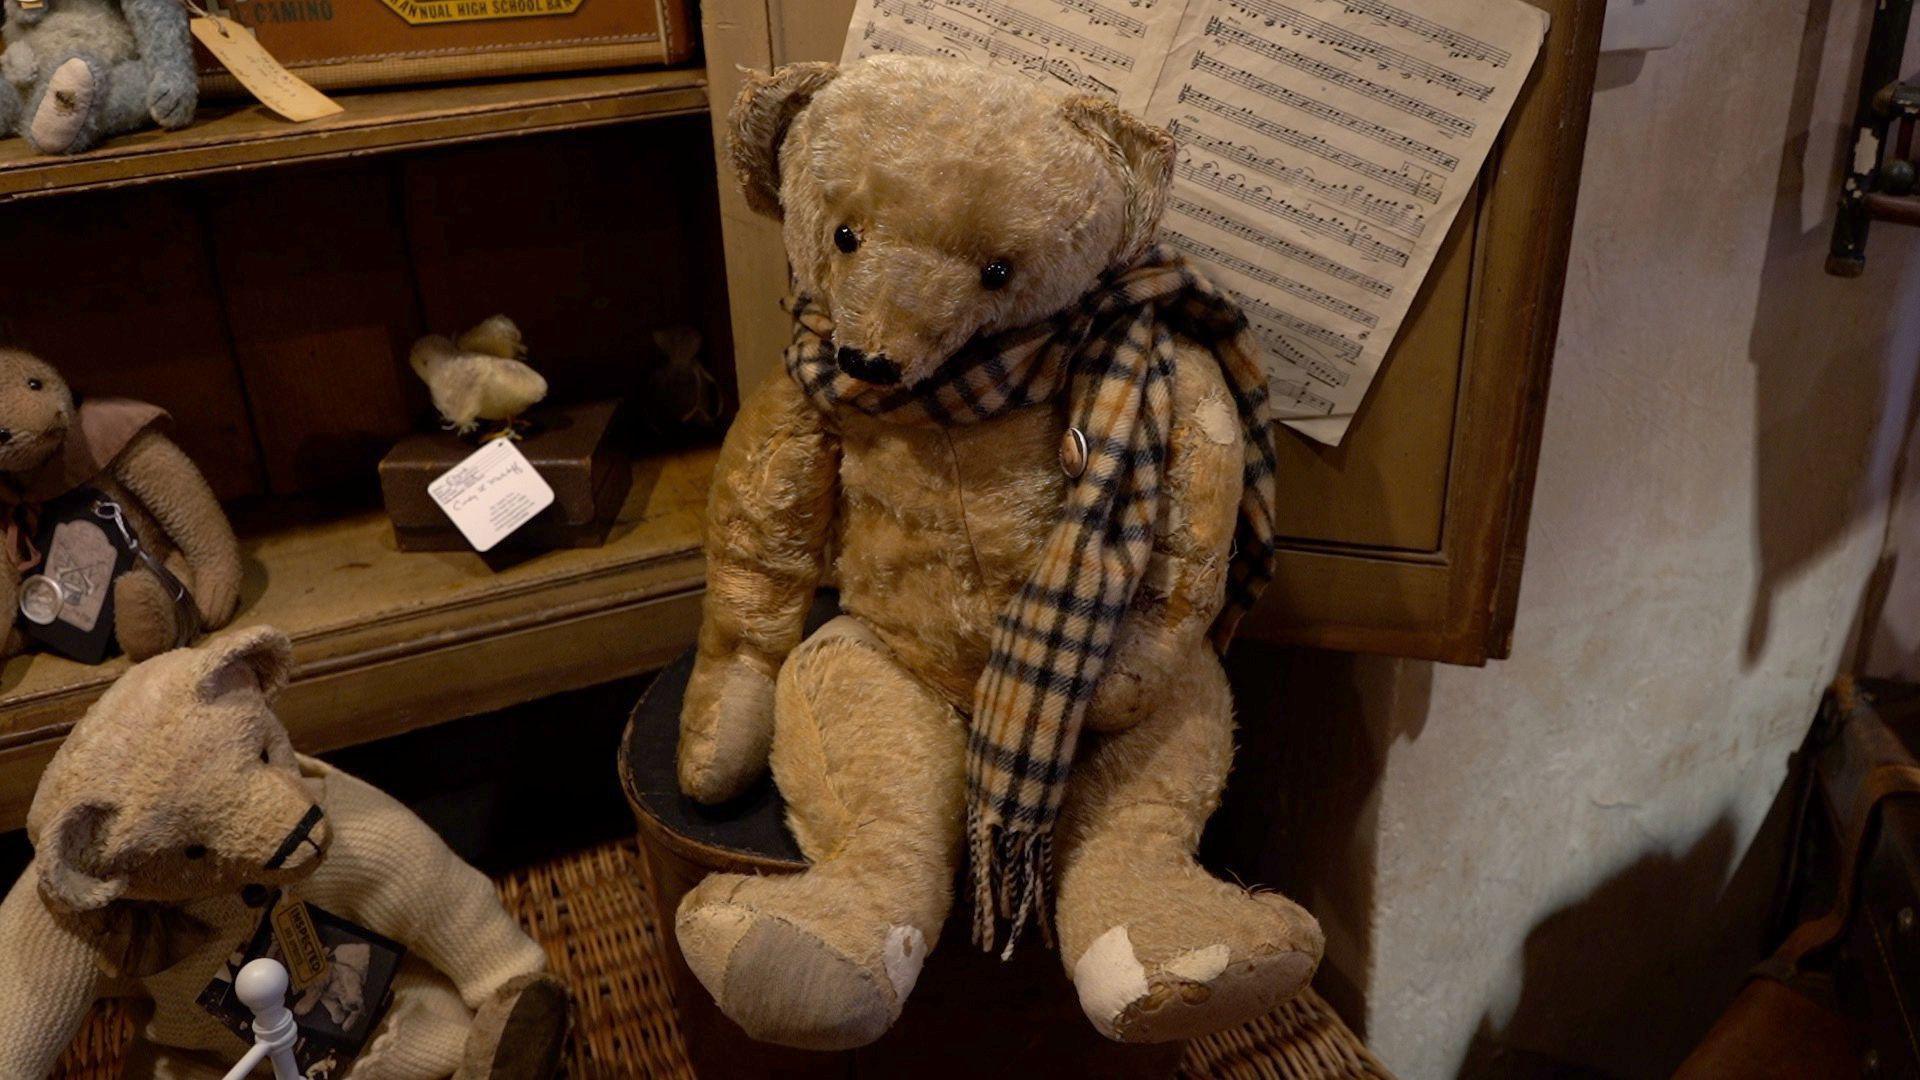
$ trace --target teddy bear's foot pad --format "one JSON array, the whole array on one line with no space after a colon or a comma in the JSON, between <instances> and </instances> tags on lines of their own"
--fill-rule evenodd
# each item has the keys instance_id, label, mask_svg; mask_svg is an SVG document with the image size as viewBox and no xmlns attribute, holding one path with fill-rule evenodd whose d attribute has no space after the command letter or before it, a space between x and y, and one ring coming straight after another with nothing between
<instances>
[{"instance_id":1,"label":"teddy bear's foot pad","mask_svg":"<svg viewBox=\"0 0 1920 1080\"><path fill-rule=\"evenodd\" d=\"M1317 966L1317 952L1280 948L1234 960L1227 945L1217 944L1187 951L1150 968L1139 961L1125 925L1114 927L1093 942L1074 965L1073 979L1084 1012L1102 1034L1121 1042L1150 1043L1199 1037L1249 1021L1274 1009L1305 987Z\"/></svg>"},{"instance_id":2,"label":"teddy bear's foot pad","mask_svg":"<svg viewBox=\"0 0 1920 1080\"><path fill-rule=\"evenodd\" d=\"M676 921L676 933L689 967L726 1014L757 1040L811 1050L843 1050L864 1046L879 1038L893 1023L918 974L926 952L923 934L910 927L892 927L877 966L866 965L849 957L800 924L736 904L710 903L683 910Z\"/></svg>"},{"instance_id":3,"label":"teddy bear's foot pad","mask_svg":"<svg viewBox=\"0 0 1920 1080\"><path fill-rule=\"evenodd\" d=\"M570 1001L566 986L550 975L538 974L511 979L479 1010L468 1038L464 1060L452 1080L552 1080L559 1068L569 1024Z\"/></svg>"},{"instance_id":4,"label":"teddy bear's foot pad","mask_svg":"<svg viewBox=\"0 0 1920 1080\"><path fill-rule=\"evenodd\" d=\"M33 143L43 151L55 153L67 151L78 142L99 88L93 69L84 59L75 58L67 61L54 71L30 127Z\"/></svg>"}]
</instances>

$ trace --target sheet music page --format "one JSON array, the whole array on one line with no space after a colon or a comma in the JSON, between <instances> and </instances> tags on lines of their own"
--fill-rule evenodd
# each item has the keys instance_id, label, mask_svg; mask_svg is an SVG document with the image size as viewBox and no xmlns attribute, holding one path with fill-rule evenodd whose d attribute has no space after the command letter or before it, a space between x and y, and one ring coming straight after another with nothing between
<instances>
[{"instance_id":1,"label":"sheet music page","mask_svg":"<svg viewBox=\"0 0 1920 1080\"><path fill-rule=\"evenodd\" d=\"M1110 97L1136 113L1144 113L1184 12L1186 0L858 0L843 54L843 63L874 54L939 55L1007 69L1035 80Z\"/></svg>"},{"instance_id":2,"label":"sheet music page","mask_svg":"<svg viewBox=\"0 0 1920 1080\"><path fill-rule=\"evenodd\" d=\"M1161 236L1238 297L1263 348L1277 417L1309 438L1339 444L1542 46L1547 14L1520 0L859 0L850 29L844 59L886 52L945 55L1008 68L1035 79L1104 94L1174 132L1181 147Z\"/></svg>"}]
</instances>

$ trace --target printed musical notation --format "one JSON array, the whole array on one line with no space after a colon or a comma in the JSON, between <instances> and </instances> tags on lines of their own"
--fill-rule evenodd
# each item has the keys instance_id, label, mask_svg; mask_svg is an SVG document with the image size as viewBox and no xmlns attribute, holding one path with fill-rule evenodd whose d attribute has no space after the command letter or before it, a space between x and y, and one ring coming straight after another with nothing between
<instances>
[{"instance_id":1,"label":"printed musical notation","mask_svg":"<svg viewBox=\"0 0 1920 1080\"><path fill-rule=\"evenodd\" d=\"M1213 16L1208 20L1206 34L1224 45L1238 46L1266 57L1328 84L1355 92L1410 115L1429 121L1448 135L1470 138L1476 127L1471 121L1433 105L1419 98L1373 81L1343 68L1294 51Z\"/></svg>"},{"instance_id":2,"label":"printed musical notation","mask_svg":"<svg viewBox=\"0 0 1920 1080\"><path fill-rule=\"evenodd\" d=\"M1512 54L1506 50L1437 22L1420 17L1382 0L1341 0L1341 5L1346 11L1369 15L1382 24L1402 28L1445 47L1450 58L1480 60L1498 68L1504 67L1512 60Z\"/></svg>"},{"instance_id":3,"label":"printed musical notation","mask_svg":"<svg viewBox=\"0 0 1920 1080\"><path fill-rule=\"evenodd\" d=\"M1176 118L1167 124L1168 129L1183 145L1203 150L1238 163L1327 202L1343 207L1387 230L1416 241L1425 231L1425 216L1414 205L1373 195L1364 185L1334 183L1320 179L1310 166L1293 166L1276 157L1264 157L1253 147L1213 136Z\"/></svg>"},{"instance_id":4,"label":"printed musical notation","mask_svg":"<svg viewBox=\"0 0 1920 1080\"><path fill-rule=\"evenodd\" d=\"M1251 90L1265 98L1294 108L1318 119L1451 172L1459 166L1457 157L1421 142L1399 131L1362 119L1308 95L1296 92L1241 69L1223 63L1203 52L1196 54L1190 66L1193 70L1208 73Z\"/></svg>"},{"instance_id":5,"label":"printed musical notation","mask_svg":"<svg viewBox=\"0 0 1920 1080\"><path fill-rule=\"evenodd\" d=\"M1184 161L1176 166L1176 176L1233 199L1311 234L1327 237L1355 250L1367 259L1405 266L1410 256L1407 252L1375 239L1362 225L1355 225L1335 216L1318 214L1262 187L1249 187L1239 174L1223 174L1211 161L1200 167ZM1366 275L1331 260L1325 260L1330 265L1321 267L1334 277L1356 284L1368 279Z\"/></svg>"},{"instance_id":6,"label":"printed musical notation","mask_svg":"<svg viewBox=\"0 0 1920 1080\"><path fill-rule=\"evenodd\" d=\"M1188 84L1182 84L1176 99L1178 104L1190 104L1299 150L1320 157L1395 190L1399 190L1430 203L1438 203L1443 189L1434 179L1434 174L1423 171L1417 174L1409 167L1391 168L1341 148L1323 137L1309 134L1268 119L1251 110L1217 98Z\"/></svg>"},{"instance_id":7,"label":"printed musical notation","mask_svg":"<svg viewBox=\"0 0 1920 1080\"><path fill-rule=\"evenodd\" d=\"M1367 327L1377 327L1381 321L1379 315L1303 282L1229 254L1168 226L1161 238L1191 256L1233 267L1286 293ZM1226 233L1259 232L1245 225L1211 209L1199 208L1180 198L1169 208L1174 213L1217 228ZM1233 229L1226 229L1218 223L1233 223Z\"/></svg>"},{"instance_id":8,"label":"printed musical notation","mask_svg":"<svg viewBox=\"0 0 1920 1080\"><path fill-rule=\"evenodd\" d=\"M843 59L878 53L935 54L1000 67L1041 83L1107 96L1173 133L1180 148L1160 236L1237 299L1263 352L1275 411L1292 428L1321 442L1340 442L1541 47L1547 17L1522 0L1418 0L1337 0L858 0Z\"/></svg>"},{"instance_id":9,"label":"printed musical notation","mask_svg":"<svg viewBox=\"0 0 1920 1080\"><path fill-rule=\"evenodd\" d=\"M1266 27L1284 26L1294 33L1313 41L1333 46L1343 53L1365 57L1376 62L1382 70L1397 69L1405 75L1480 101L1486 101L1495 87L1471 79L1453 70L1392 47L1374 39L1307 15L1288 5L1269 0L1227 0L1228 5L1260 20Z\"/></svg>"}]
</instances>

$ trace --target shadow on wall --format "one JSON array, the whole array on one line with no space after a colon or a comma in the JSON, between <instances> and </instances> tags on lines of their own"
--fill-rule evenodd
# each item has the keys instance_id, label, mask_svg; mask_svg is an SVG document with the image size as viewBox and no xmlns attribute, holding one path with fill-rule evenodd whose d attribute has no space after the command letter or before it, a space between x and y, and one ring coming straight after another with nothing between
<instances>
[{"instance_id":1,"label":"shadow on wall","mask_svg":"<svg viewBox=\"0 0 1920 1080\"><path fill-rule=\"evenodd\" d=\"M1370 926L1374 915L1378 802L1375 794L1390 745L1417 737L1426 721L1432 678L1432 663L1311 650L1287 649L1241 639L1225 659L1235 692L1238 727L1234 773L1201 845L1204 861L1245 875L1246 882L1276 888L1312 910L1328 935L1327 955L1315 985L1345 1020L1364 1036L1365 999L1372 960ZM1288 678L1291 671L1311 668L1313 678Z\"/></svg>"},{"instance_id":2,"label":"shadow on wall","mask_svg":"<svg viewBox=\"0 0 1920 1080\"><path fill-rule=\"evenodd\" d=\"M1843 84L1846 115L1850 116L1870 24L1870 12L1840 23L1858 30L1843 57L1828 60L1832 0L1809 0L1797 61L1756 308L1747 350L1755 371L1755 540L1759 562L1745 648L1745 663L1752 668L1767 647L1778 590L1841 538L1858 517L1874 512L1871 458L1892 448L1874 446L1882 398L1907 377L1882 366L1894 339L1911 340L1912 327L1900 326L1900 299L1908 295L1916 245L1912 230L1885 224L1874 225L1865 276L1853 279L1834 278L1823 271L1849 125L1841 125L1837 139L1815 129L1812 120L1822 79ZM1803 207L1810 201L1824 210L1818 221L1803 225Z\"/></svg>"},{"instance_id":3,"label":"shadow on wall","mask_svg":"<svg viewBox=\"0 0 1920 1080\"><path fill-rule=\"evenodd\" d=\"M1748 970L1766 954L1760 931L1774 898L1794 800L1786 793L1777 797L1745 857L1733 867L1738 832L1732 817L1722 816L1685 851L1647 853L1584 897L1547 915L1528 934L1522 952L1522 981L1516 1005L1504 1024L1484 1016L1459 1074L1474 1080L1539 1080L1580 1077L1669 1076L1735 995ZM1592 1064L1580 1069L1529 1049L1529 1045L1551 1044L1556 1054Z\"/></svg>"}]
</instances>

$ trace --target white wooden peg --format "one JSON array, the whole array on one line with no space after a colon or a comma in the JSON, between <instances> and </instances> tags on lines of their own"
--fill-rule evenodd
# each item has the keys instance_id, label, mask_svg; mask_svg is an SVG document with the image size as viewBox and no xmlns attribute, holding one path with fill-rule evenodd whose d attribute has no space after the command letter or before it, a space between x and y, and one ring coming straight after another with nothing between
<instances>
[{"instance_id":1,"label":"white wooden peg","mask_svg":"<svg viewBox=\"0 0 1920 1080\"><path fill-rule=\"evenodd\" d=\"M293 1051L298 1032L292 1013L286 1008L285 1001L290 982L286 968L274 959L262 957L249 962L237 973L234 983L234 994L254 1015L255 1044L228 1074L224 1080L244 1080L264 1058L271 1061L275 1080L306 1080L298 1068Z\"/></svg>"}]
</instances>

